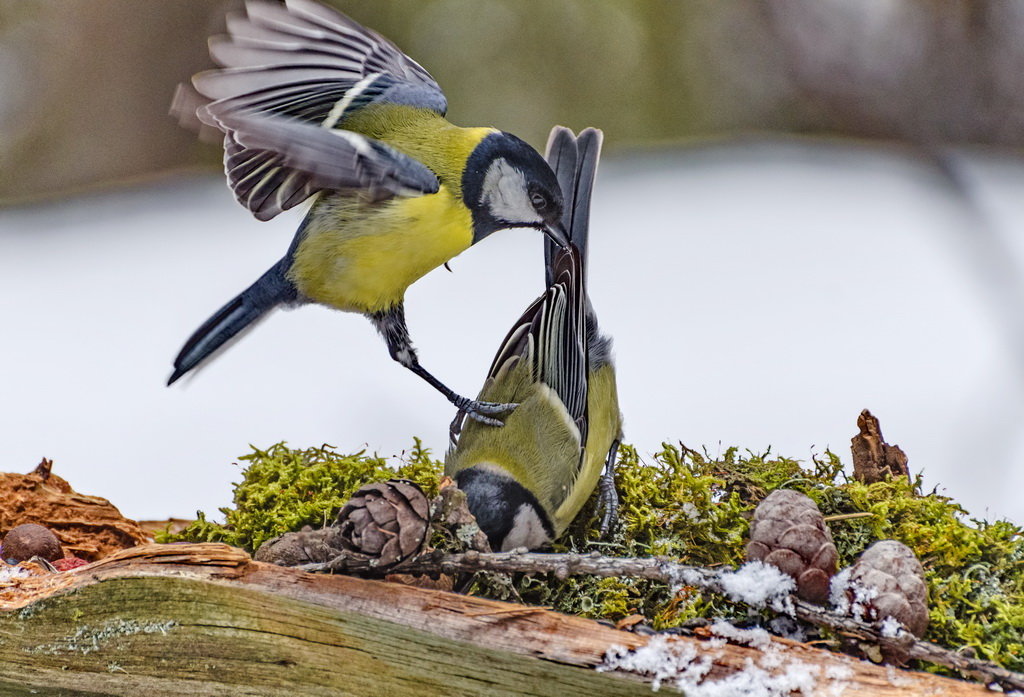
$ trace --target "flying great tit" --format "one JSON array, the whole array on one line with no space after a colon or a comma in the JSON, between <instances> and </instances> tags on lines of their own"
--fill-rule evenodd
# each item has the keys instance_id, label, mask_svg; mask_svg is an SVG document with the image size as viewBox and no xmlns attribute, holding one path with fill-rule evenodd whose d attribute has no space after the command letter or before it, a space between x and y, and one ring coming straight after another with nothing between
<instances>
[{"instance_id":1,"label":"flying great tit","mask_svg":"<svg viewBox=\"0 0 1024 697\"><path fill-rule=\"evenodd\" d=\"M494 359L479 399L520 403L501 429L489 429L458 415L452 425L452 445L446 457L445 471L467 495L467 503L494 550L505 551L520 547L535 549L558 537L570 524L601 480L601 502L604 506L602 534L611 526L617 503L612 476L617 449L623 435L610 338L601 332L585 286L590 200L602 139L601 131L586 128L577 140L567 128L555 127L549 140L547 157L562 184L570 246L564 249L545 243L547 291L533 302L511 329Z\"/></svg>"},{"instance_id":2,"label":"flying great tit","mask_svg":"<svg viewBox=\"0 0 1024 697\"><path fill-rule=\"evenodd\" d=\"M245 14L228 16L228 35L211 38L210 54L223 67L194 76L194 91L182 85L171 108L185 122L191 117L224 133L226 178L238 201L263 221L314 197L313 203L283 258L194 332L176 357L170 385L275 307L314 303L366 315L385 339L392 358L428 382L473 419L492 425L502 425L494 416L509 412L516 404L472 401L455 393L421 366L406 327L402 300L409 285L497 230L519 227L540 229L557 245L568 244L562 221L562 193L554 173L537 151L515 136L492 128L460 128L445 120L446 99L431 75L388 40L334 10L310 0L288 0L284 3L248 0Z\"/></svg>"}]
</instances>

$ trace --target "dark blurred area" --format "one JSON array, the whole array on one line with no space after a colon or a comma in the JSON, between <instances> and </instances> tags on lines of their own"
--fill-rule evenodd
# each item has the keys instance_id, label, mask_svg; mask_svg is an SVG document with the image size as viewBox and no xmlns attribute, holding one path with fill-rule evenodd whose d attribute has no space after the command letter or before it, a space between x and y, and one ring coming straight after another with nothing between
<instances>
[{"instance_id":1,"label":"dark blurred area","mask_svg":"<svg viewBox=\"0 0 1024 697\"><path fill-rule=\"evenodd\" d=\"M715 139L748 132L797 133L907 141L926 146L967 143L1020 147L1024 114L1024 2L963 0L562 0L424 0L414 3L340 0L332 4L392 39L436 76L449 98L449 117L458 124L498 126L541 146L552 123L602 126L610 149L685 139ZM242 10L235 0L0 0L0 203L32 200L219 161L218 148L202 145L167 114L176 84L209 65L205 39L223 28L225 12Z\"/></svg>"}]
</instances>

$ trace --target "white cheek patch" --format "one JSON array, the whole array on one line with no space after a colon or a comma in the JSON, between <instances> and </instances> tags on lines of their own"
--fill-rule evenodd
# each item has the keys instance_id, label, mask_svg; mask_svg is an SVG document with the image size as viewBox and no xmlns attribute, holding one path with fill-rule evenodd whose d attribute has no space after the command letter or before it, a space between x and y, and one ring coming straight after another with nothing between
<instances>
[{"instance_id":1,"label":"white cheek patch","mask_svg":"<svg viewBox=\"0 0 1024 697\"><path fill-rule=\"evenodd\" d=\"M502 221L523 225L539 223L543 220L533 207L528 194L525 175L502 158L497 158L489 167L484 178L481 199L493 217Z\"/></svg>"},{"instance_id":2,"label":"white cheek patch","mask_svg":"<svg viewBox=\"0 0 1024 697\"><path fill-rule=\"evenodd\" d=\"M516 513L511 529L502 542L500 551L508 551L521 547L533 550L540 547L547 543L550 539L540 518L532 505L523 504Z\"/></svg>"}]
</instances>

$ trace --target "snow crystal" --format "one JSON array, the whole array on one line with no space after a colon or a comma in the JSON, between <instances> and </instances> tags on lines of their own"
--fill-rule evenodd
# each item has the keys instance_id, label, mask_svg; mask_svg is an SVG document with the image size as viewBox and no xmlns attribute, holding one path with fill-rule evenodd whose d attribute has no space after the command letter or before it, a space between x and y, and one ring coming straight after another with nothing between
<instances>
[{"instance_id":1,"label":"snow crystal","mask_svg":"<svg viewBox=\"0 0 1024 697\"><path fill-rule=\"evenodd\" d=\"M825 668L825 678L830 681L829 684L828 694L832 697L837 697L843 693L849 685L854 675L853 671L849 666L834 664Z\"/></svg>"},{"instance_id":2,"label":"snow crystal","mask_svg":"<svg viewBox=\"0 0 1024 697\"><path fill-rule=\"evenodd\" d=\"M689 586L702 587L705 583L706 577L697 570L691 567L682 567L672 564L668 564L661 567L668 577L669 583L673 593L678 592L683 586Z\"/></svg>"},{"instance_id":3,"label":"snow crystal","mask_svg":"<svg viewBox=\"0 0 1024 697\"><path fill-rule=\"evenodd\" d=\"M838 613L850 616L859 621L864 621L866 613L870 610L870 603L878 594L878 588L867 586L851 579L852 568L845 568L832 578L830 585L830 601Z\"/></svg>"},{"instance_id":4,"label":"snow crystal","mask_svg":"<svg viewBox=\"0 0 1024 697\"><path fill-rule=\"evenodd\" d=\"M793 578L771 565L758 561L753 561L745 564L735 571L724 571L719 573L719 581L726 596L735 601L745 603L756 608L767 606L776 611L792 615L793 609L791 595L796 589Z\"/></svg>"},{"instance_id":5,"label":"snow crystal","mask_svg":"<svg viewBox=\"0 0 1024 697\"><path fill-rule=\"evenodd\" d=\"M899 636L903 626L897 619L891 616L887 616L882 622L880 626L880 635L887 638L895 638Z\"/></svg>"},{"instance_id":6,"label":"snow crystal","mask_svg":"<svg viewBox=\"0 0 1024 697\"><path fill-rule=\"evenodd\" d=\"M833 576L830 582L829 599L831 604L838 613L845 615L849 613L850 605L850 601L847 592L850 582L852 567L848 567L841 570Z\"/></svg>"},{"instance_id":7,"label":"snow crystal","mask_svg":"<svg viewBox=\"0 0 1024 697\"><path fill-rule=\"evenodd\" d=\"M757 660L746 658L742 669L719 679L708 679L714 660L722 656L722 652L717 650L698 652L691 643L671 640L664 636L653 637L647 644L633 651L617 646L609 649L598 671L622 670L649 676L656 692L664 683L682 691L689 697L787 697L795 693L810 697L822 694L839 697L849 684L852 671L844 666L831 666L824 671L818 666L790 658L785 649L767 639L757 630L743 630L724 622L716 622L711 629L721 639L723 634L760 648L761 653ZM710 640L705 646L714 647Z\"/></svg>"},{"instance_id":8,"label":"snow crystal","mask_svg":"<svg viewBox=\"0 0 1024 697\"><path fill-rule=\"evenodd\" d=\"M622 670L652 677L652 690L658 691L663 681L670 680L678 681L684 676L693 675L695 680L701 680L711 669L711 659L705 656L698 660L698 653L695 647L688 643L671 641L663 634L650 639L647 644L632 651L625 647L616 645L609 648L605 655L603 663L596 667L598 671Z\"/></svg>"},{"instance_id":9,"label":"snow crystal","mask_svg":"<svg viewBox=\"0 0 1024 697\"><path fill-rule=\"evenodd\" d=\"M10 582L16 579L27 577L31 574L27 569L17 566L10 566L0 562L0 583Z\"/></svg>"},{"instance_id":10,"label":"snow crystal","mask_svg":"<svg viewBox=\"0 0 1024 697\"><path fill-rule=\"evenodd\" d=\"M801 624L791 617L779 615L770 619L768 623L768 627L771 633L781 637L799 642L805 642L808 638L808 632Z\"/></svg>"},{"instance_id":11,"label":"snow crystal","mask_svg":"<svg viewBox=\"0 0 1024 697\"><path fill-rule=\"evenodd\" d=\"M745 645L755 648L767 648L771 643L771 635L763 629L758 628L746 629L739 628L724 620L719 620L709 627L710 631L715 635L729 640L736 644Z\"/></svg>"}]
</instances>

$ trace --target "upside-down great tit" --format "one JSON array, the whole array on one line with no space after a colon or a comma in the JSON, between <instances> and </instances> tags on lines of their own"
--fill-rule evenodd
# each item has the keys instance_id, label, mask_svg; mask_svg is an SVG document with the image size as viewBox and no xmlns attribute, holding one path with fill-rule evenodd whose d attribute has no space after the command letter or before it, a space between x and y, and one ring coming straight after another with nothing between
<instances>
[{"instance_id":1,"label":"upside-down great tit","mask_svg":"<svg viewBox=\"0 0 1024 697\"><path fill-rule=\"evenodd\" d=\"M605 511L601 526L603 534L611 526L617 503L612 475L622 429L610 338L601 332L587 293L586 274L590 198L602 141L601 131L586 129L576 139L568 129L557 127L552 131L547 156L561 182L566 207L565 220L571 241L567 249L545 243L547 289L515 323L495 357L478 399L520 403L501 429L487 429L458 415L452 426L452 446L446 458L445 471L467 495L467 503L494 550L538 548L560 535L576 516L601 479L601 498Z\"/></svg>"},{"instance_id":2,"label":"upside-down great tit","mask_svg":"<svg viewBox=\"0 0 1024 697\"><path fill-rule=\"evenodd\" d=\"M515 404L472 401L455 393L420 365L404 319L403 299L407 286L497 230L518 227L541 229L558 245L568 244L562 218L562 194L554 173L538 152L517 137L493 128L460 128L445 120L446 99L431 75L388 40L334 10L310 0L286 0L286 4L248 0L245 14L228 16L228 35L211 38L210 54L223 67L194 76L194 91L180 87L173 109L184 122L191 117L224 132L226 177L238 201L263 221L312 197L316 198L283 258L194 332L175 360L170 385L272 309L309 303L365 314L382 334L393 358L428 382L473 419L492 425L502 425L494 416L508 412Z\"/></svg>"}]
</instances>

